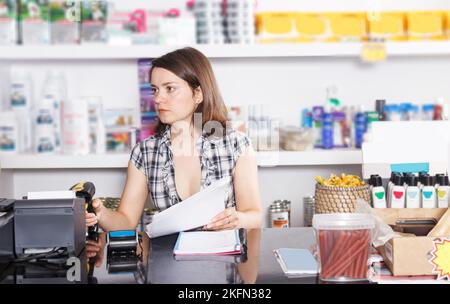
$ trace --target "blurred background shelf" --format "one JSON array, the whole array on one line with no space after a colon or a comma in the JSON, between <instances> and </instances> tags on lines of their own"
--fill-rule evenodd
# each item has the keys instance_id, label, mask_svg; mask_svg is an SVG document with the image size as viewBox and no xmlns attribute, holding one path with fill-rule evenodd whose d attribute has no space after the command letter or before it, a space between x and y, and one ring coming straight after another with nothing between
<instances>
[{"instance_id":1,"label":"blurred background shelf","mask_svg":"<svg viewBox=\"0 0 450 304\"><path fill-rule=\"evenodd\" d=\"M126 168L130 155L126 153L119 153L115 154L92 154L84 156L58 155L45 155L27 154L5 155L0 155L0 168L4 170L25 169L78 169L115 168ZM301 151L297 152L293 151L277 151L257 152L257 157L258 165L262 167L291 166L336 165L349 165L362 163L362 154L360 150L347 150L349 149L335 150L323 150Z\"/></svg>"},{"instance_id":2,"label":"blurred background shelf","mask_svg":"<svg viewBox=\"0 0 450 304\"><path fill-rule=\"evenodd\" d=\"M150 58L157 57L183 46L145 45L117 46L111 45L54 45L50 46L0 46L0 60L96 60L101 59L105 60ZM210 58L233 58L296 57L359 57L362 50L363 43L295 43L291 44L284 44L222 45L196 45L195 47L204 53ZM387 56L418 56L441 55L450 55L450 41L422 41L418 42L386 42L386 50Z\"/></svg>"}]
</instances>

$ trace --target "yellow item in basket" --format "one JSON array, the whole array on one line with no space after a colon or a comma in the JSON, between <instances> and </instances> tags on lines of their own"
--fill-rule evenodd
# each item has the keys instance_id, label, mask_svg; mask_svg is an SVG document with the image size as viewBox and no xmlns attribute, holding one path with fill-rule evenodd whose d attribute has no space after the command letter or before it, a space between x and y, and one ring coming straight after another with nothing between
<instances>
[{"instance_id":1,"label":"yellow item in basket","mask_svg":"<svg viewBox=\"0 0 450 304\"><path fill-rule=\"evenodd\" d=\"M325 179L320 176L316 176L315 178L316 182L324 186L348 187L355 187L364 186L365 182L360 180L359 176L353 175L347 175L343 173L340 177L333 174L332 173L329 179Z\"/></svg>"},{"instance_id":2,"label":"yellow item in basket","mask_svg":"<svg viewBox=\"0 0 450 304\"><path fill-rule=\"evenodd\" d=\"M331 34L332 36L331 41L360 41L366 38L366 15L363 13L330 13L325 15L329 18L330 24Z\"/></svg>"},{"instance_id":3,"label":"yellow item in basket","mask_svg":"<svg viewBox=\"0 0 450 304\"><path fill-rule=\"evenodd\" d=\"M423 40L427 39L436 40L441 40L445 38L444 33L444 16L443 12L439 11L425 11L421 12L408 12L406 16L407 16L407 26L408 36L410 40Z\"/></svg>"},{"instance_id":4,"label":"yellow item in basket","mask_svg":"<svg viewBox=\"0 0 450 304\"><path fill-rule=\"evenodd\" d=\"M297 33L299 37L299 41L303 42L322 41L330 37L328 22L328 18L323 14L307 13L298 13L295 18L296 20L296 27Z\"/></svg>"},{"instance_id":5,"label":"yellow item in basket","mask_svg":"<svg viewBox=\"0 0 450 304\"><path fill-rule=\"evenodd\" d=\"M389 12L381 12L373 17L367 16L368 32L369 38L374 39L401 40L406 37L405 24L405 13Z\"/></svg>"}]
</instances>

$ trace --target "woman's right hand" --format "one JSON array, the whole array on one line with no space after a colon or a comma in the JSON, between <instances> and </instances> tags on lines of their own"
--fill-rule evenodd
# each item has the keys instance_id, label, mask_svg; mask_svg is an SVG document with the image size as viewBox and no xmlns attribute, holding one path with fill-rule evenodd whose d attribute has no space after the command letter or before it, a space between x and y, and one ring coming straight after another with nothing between
<instances>
[{"instance_id":1,"label":"woman's right hand","mask_svg":"<svg viewBox=\"0 0 450 304\"><path fill-rule=\"evenodd\" d=\"M102 201L99 199L94 199L92 203L92 205L95 211L95 215L94 213L88 213L86 210L86 225L87 227L92 226L98 223L101 217L103 210L104 207Z\"/></svg>"}]
</instances>

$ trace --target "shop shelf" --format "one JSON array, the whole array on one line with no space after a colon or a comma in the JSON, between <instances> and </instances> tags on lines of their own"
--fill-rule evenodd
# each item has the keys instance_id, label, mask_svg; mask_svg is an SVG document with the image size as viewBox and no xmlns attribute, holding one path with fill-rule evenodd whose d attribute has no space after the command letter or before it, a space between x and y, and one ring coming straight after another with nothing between
<instances>
[{"instance_id":1,"label":"shop shelf","mask_svg":"<svg viewBox=\"0 0 450 304\"><path fill-rule=\"evenodd\" d=\"M0 60L107 60L149 58L156 57L183 46L145 45L117 46L109 45L76 45L72 46L62 45L54 45L50 46L0 46ZM334 56L353 57L359 57L362 49L362 43L296 43L292 44L264 44L242 45L198 45L194 46L211 58L247 58L270 57L330 57ZM417 41L412 42L386 42L387 56L407 56L450 55L450 41Z\"/></svg>"},{"instance_id":2,"label":"shop shelf","mask_svg":"<svg viewBox=\"0 0 450 304\"><path fill-rule=\"evenodd\" d=\"M58 155L42 155L30 154L0 155L0 168L5 170L12 169L70 169L81 168L85 169L108 168L126 168L130 157L128 153L111 153L109 154L92 154L84 156ZM346 149L338 150L323 150L301 151L297 152L291 151L277 151L257 152L257 161L259 166L264 167L287 166L303 166L326 165L341 165L362 164L362 154L360 150L350 150Z\"/></svg>"}]
</instances>

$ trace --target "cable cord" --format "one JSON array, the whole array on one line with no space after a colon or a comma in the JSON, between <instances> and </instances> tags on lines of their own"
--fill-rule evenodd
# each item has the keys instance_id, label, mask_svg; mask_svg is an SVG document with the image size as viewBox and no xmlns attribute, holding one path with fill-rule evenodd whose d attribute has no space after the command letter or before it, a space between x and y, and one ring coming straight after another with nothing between
<instances>
[{"instance_id":1,"label":"cable cord","mask_svg":"<svg viewBox=\"0 0 450 304\"><path fill-rule=\"evenodd\" d=\"M36 254L31 254L27 256L25 256L21 258L17 258L13 260L13 263L18 263L30 261L32 260L47 259L58 257L62 255L67 253L67 249L63 247L56 247L51 250L47 252Z\"/></svg>"}]
</instances>

